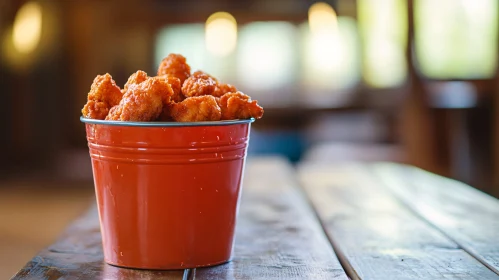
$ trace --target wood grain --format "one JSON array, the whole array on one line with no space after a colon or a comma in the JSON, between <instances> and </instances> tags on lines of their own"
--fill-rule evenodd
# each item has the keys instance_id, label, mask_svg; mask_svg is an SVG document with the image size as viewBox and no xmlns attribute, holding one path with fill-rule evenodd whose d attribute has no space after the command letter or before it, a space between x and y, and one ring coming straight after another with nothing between
<instances>
[{"instance_id":1,"label":"wood grain","mask_svg":"<svg viewBox=\"0 0 499 280\"><path fill-rule=\"evenodd\" d=\"M442 177L413 167L385 163L383 164L376 164L370 167L383 183L387 187L405 204L416 213L443 232L469 253L499 274L499 200L457 181Z\"/></svg>"},{"instance_id":2,"label":"wood grain","mask_svg":"<svg viewBox=\"0 0 499 280\"><path fill-rule=\"evenodd\" d=\"M124 269L105 264L103 261L103 256L97 209L94 205L88 212L68 227L57 242L42 251L35 257L11 279L45 279L49 280L56 279L166 279L182 279L184 271L150 271L142 270Z\"/></svg>"},{"instance_id":3,"label":"wood grain","mask_svg":"<svg viewBox=\"0 0 499 280\"><path fill-rule=\"evenodd\" d=\"M371 173L364 165L346 164L339 165L306 163L300 166L299 173L300 179L310 199L313 203L343 265L351 279L378 279L382 280L421 279L498 279L497 275L463 250L455 243L399 202Z\"/></svg>"},{"instance_id":4,"label":"wood grain","mask_svg":"<svg viewBox=\"0 0 499 280\"><path fill-rule=\"evenodd\" d=\"M262 158L250 160L247 165L236 235L234 260L226 264L209 268L180 271L149 271L118 268L104 263L103 258L97 211L95 206L86 214L72 224L56 243L41 252L26 265L13 279L343 279L347 277L335 255L313 211L297 186L292 167L285 161L279 158Z\"/></svg>"},{"instance_id":5,"label":"wood grain","mask_svg":"<svg viewBox=\"0 0 499 280\"><path fill-rule=\"evenodd\" d=\"M240 211L240 219L237 226L235 246L235 256L233 261L221 266L205 269L196 269L195 274L195 279L321 279L348 279L337 259L327 238L307 201L297 186L293 170L286 161L278 159L254 159L249 163L245 176L245 180Z\"/></svg>"}]
</instances>

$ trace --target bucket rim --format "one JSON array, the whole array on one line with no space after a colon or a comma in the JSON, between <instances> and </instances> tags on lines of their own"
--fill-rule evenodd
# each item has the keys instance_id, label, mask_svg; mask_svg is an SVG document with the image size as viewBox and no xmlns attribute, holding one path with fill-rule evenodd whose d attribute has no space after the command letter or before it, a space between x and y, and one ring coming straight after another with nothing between
<instances>
[{"instance_id":1,"label":"bucket rim","mask_svg":"<svg viewBox=\"0 0 499 280\"><path fill-rule=\"evenodd\" d=\"M115 121L105 120L91 119L80 116L80 121L86 124L106 125L115 126L120 126L143 127L182 127L205 126L223 126L239 124L248 124L254 122L255 118L245 119L214 121L186 122L143 122L121 121Z\"/></svg>"}]
</instances>

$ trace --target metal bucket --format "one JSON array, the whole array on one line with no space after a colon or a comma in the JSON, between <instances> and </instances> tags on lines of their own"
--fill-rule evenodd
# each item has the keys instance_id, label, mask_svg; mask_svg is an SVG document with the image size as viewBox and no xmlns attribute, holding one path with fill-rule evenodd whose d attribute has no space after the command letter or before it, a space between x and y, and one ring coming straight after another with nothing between
<instances>
[{"instance_id":1,"label":"metal bucket","mask_svg":"<svg viewBox=\"0 0 499 280\"><path fill-rule=\"evenodd\" d=\"M86 125L87 138L92 163L96 197L98 205L105 261L110 264L123 267L147 269L178 269L210 266L227 262L231 258L239 199L251 123L254 119L246 120L188 123L132 122L105 121L80 118Z\"/></svg>"}]
</instances>

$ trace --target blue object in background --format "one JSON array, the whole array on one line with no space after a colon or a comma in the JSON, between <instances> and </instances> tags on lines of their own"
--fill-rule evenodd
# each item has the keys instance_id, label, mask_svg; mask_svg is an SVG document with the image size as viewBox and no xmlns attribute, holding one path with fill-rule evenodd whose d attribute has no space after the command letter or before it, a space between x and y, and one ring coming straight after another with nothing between
<instances>
[{"instance_id":1,"label":"blue object in background","mask_svg":"<svg viewBox=\"0 0 499 280\"><path fill-rule=\"evenodd\" d=\"M290 161L295 162L299 161L306 147L305 142L301 134L296 131L280 131L276 130L270 131L264 131L252 129L250 135L250 142L248 150L248 156L259 155L281 155L287 157Z\"/></svg>"}]
</instances>

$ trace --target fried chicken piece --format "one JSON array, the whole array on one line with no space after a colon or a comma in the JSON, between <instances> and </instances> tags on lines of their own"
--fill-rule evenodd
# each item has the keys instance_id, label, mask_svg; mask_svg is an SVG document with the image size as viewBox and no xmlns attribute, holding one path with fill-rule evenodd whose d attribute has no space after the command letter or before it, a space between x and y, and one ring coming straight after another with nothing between
<instances>
[{"instance_id":1,"label":"fried chicken piece","mask_svg":"<svg viewBox=\"0 0 499 280\"><path fill-rule=\"evenodd\" d=\"M218 85L218 81L211 76L201 71L197 71L191 76L184 81L182 88L182 93L187 97L210 95L214 92Z\"/></svg>"},{"instance_id":2,"label":"fried chicken piece","mask_svg":"<svg viewBox=\"0 0 499 280\"><path fill-rule=\"evenodd\" d=\"M183 83L190 75L190 71L191 71L190 67L186 62L186 58L180 54L176 54L170 53L167 57L163 59L159 66L157 74L158 76L167 75L171 76L176 77Z\"/></svg>"},{"instance_id":3,"label":"fried chicken piece","mask_svg":"<svg viewBox=\"0 0 499 280\"><path fill-rule=\"evenodd\" d=\"M118 106L112 108L106 119L107 120L134 121L152 121L157 119L161 113L164 105L170 103L173 92L172 88L165 80L152 78L148 78L147 80L139 84L129 86L127 91Z\"/></svg>"},{"instance_id":4,"label":"fried chicken piece","mask_svg":"<svg viewBox=\"0 0 499 280\"><path fill-rule=\"evenodd\" d=\"M227 93L232 92L237 92L237 88L234 86L230 84L220 83L219 82L213 93L211 94L216 97L220 97Z\"/></svg>"},{"instance_id":5,"label":"fried chicken piece","mask_svg":"<svg viewBox=\"0 0 499 280\"><path fill-rule=\"evenodd\" d=\"M186 98L182 95L181 89L182 85L180 79L177 78L173 76L167 75L163 75L161 76L157 76L154 78L166 80L165 81L172 87L173 92L172 101L175 102L180 102Z\"/></svg>"},{"instance_id":6,"label":"fried chicken piece","mask_svg":"<svg viewBox=\"0 0 499 280\"><path fill-rule=\"evenodd\" d=\"M84 117L86 118L104 120L108 114L109 110L109 106L107 103L98 101L88 100L82 111Z\"/></svg>"},{"instance_id":7,"label":"fried chicken piece","mask_svg":"<svg viewBox=\"0 0 499 280\"><path fill-rule=\"evenodd\" d=\"M251 118L260 119L263 115L264 111L262 107L258 105L256 100L252 100L249 96L242 93L243 92L232 92L224 94L218 101L220 106L222 115L221 118L222 120L245 119Z\"/></svg>"},{"instance_id":8,"label":"fried chicken piece","mask_svg":"<svg viewBox=\"0 0 499 280\"><path fill-rule=\"evenodd\" d=\"M107 73L104 75L99 75L94 79L87 97L87 101L86 105L82 108L82 113L84 117L94 119L105 119L110 109L111 108L119 103L123 95L120 88L116 84L110 75Z\"/></svg>"},{"instance_id":9,"label":"fried chicken piece","mask_svg":"<svg viewBox=\"0 0 499 280\"><path fill-rule=\"evenodd\" d=\"M131 75L128 80L124 86L123 93L125 93L131 85L135 85L139 84L143 82L149 78L146 72L142 71L143 70L138 70L138 71Z\"/></svg>"},{"instance_id":10,"label":"fried chicken piece","mask_svg":"<svg viewBox=\"0 0 499 280\"><path fill-rule=\"evenodd\" d=\"M208 95L203 96L189 97L182 102L173 104L171 110L171 116L175 121L180 122L212 121L216 121L220 120L221 116L221 111L218 105L215 97Z\"/></svg>"},{"instance_id":11,"label":"fried chicken piece","mask_svg":"<svg viewBox=\"0 0 499 280\"><path fill-rule=\"evenodd\" d=\"M160 76L152 77L154 78L161 79L167 82L172 88L174 95L173 93L172 100L175 102L179 102L183 100L184 98L181 93L181 84L180 79L177 78L173 76L167 75L164 75ZM138 70L138 71L130 76L126 84L125 84L123 92L125 93L128 89L130 85L137 84L139 84L148 79L147 73L141 70Z\"/></svg>"},{"instance_id":12,"label":"fried chicken piece","mask_svg":"<svg viewBox=\"0 0 499 280\"><path fill-rule=\"evenodd\" d=\"M122 112L123 107L119 105L116 105L109 110L109 114L106 116L105 120L110 120L119 121L122 119L120 119Z\"/></svg>"},{"instance_id":13,"label":"fried chicken piece","mask_svg":"<svg viewBox=\"0 0 499 280\"><path fill-rule=\"evenodd\" d=\"M216 97L220 97L226 93L231 92L235 92L238 90L232 85L219 82L216 78L202 71L196 71L183 83L182 90L183 94L187 97L207 95L212 95Z\"/></svg>"},{"instance_id":14,"label":"fried chicken piece","mask_svg":"<svg viewBox=\"0 0 499 280\"><path fill-rule=\"evenodd\" d=\"M218 81L218 79L217 79L213 76L203 71L199 70L198 70L194 72L191 76L202 78L210 78L216 81L217 83Z\"/></svg>"}]
</instances>

